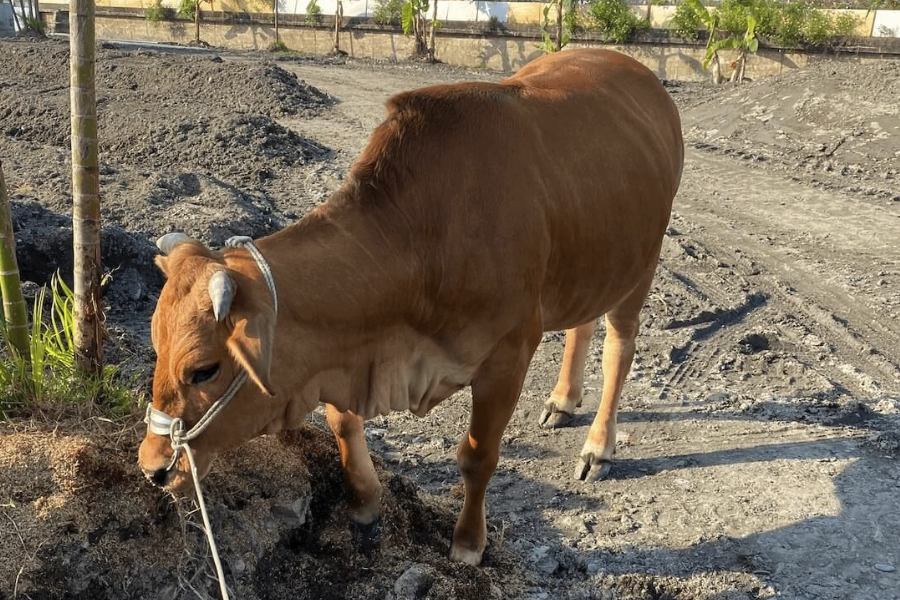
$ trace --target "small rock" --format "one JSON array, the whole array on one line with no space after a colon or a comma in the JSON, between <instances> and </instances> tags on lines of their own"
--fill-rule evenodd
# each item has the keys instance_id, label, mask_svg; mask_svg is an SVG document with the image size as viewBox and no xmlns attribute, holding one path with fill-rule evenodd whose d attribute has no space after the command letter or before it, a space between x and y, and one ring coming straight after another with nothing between
<instances>
[{"instance_id":1,"label":"small rock","mask_svg":"<svg viewBox=\"0 0 900 600\"><path fill-rule=\"evenodd\" d=\"M553 574L559 567L559 562L551 556L546 556L535 564L535 569L544 575L549 576Z\"/></svg>"},{"instance_id":2,"label":"small rock","mask_svg":"<svg viewBox=\"0 0 900 600\"><path fill-rule=\"evenodd\" d=\"M400 463L402 459L402 454L399 452L392 451L383 453L383 457L386 462L393 463Z\"/></svg>"},{"instance_id":3,"label":"small rock","mask_svg":"<svg viewBox=\"0 0 900 600\"><path fill-rule=\"evenodd\" d=\"M429 568L423 565L415 564L410 567L399 577L394 586L394 590L397 600L417 600L424 597L432 586L433 578Z\"/></svg>"},{"instance_id":4,"label":"small rock","mask_svg":"<svg viewBox=\"0 0 900 600\"><path fill-rule=\"evenodd\" d=\"M592 576L595 575L604 573L603 563L600 561L591 561L586 568L587 574Z\"/></svg>"},{"instance_id":5,"label":"small rock","mask_svg":"<svg viewBox=\"0 0 900 600\"><path fill-rule=\"evenodd\" d=\"M885 563L874 564L874 568L879 571L887 573L894 572L895 568L893 565Z\"/></svg>"},{"instance_id":6,"label":"small rock","mask_svg":"<svg viewBox=\"0 0 900 600\"><path fill-rule=\"evenodd\" d=\"M289 506L281 505L276 505L272 507L271 511L274 516L278 518L287 526L292 528L301 526L305 523L311 499L309 497L296 500Z\"/></svg>"},{"instance_id":7,"label":"small rock","mask_svg":"<svg viewBox=\"0 0 900 600\"><path fill-rule=\"evenodd\" d=\"M239 573L243 572L246 568L246 562L241 558L237 558L234 562L232 566L234 572Z\"/></svg>"}]
</instances>

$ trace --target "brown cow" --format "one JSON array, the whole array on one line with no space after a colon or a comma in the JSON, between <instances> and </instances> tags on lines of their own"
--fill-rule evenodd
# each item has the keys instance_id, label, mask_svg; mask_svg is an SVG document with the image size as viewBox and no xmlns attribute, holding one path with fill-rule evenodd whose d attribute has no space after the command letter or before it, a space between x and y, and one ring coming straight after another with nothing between
<instances>
[{"instance_id":1,"label":"brown cow","mask_svg":"<svg viewBox=\"0 0 900 600\"><path fill-rule=\"evenodd\" d=\"M541 57L500 83L467 83L436 86L396 95L387 102L387 114L341 187L325 203L296 224L256 242L274 276L279 302L278 313L258 265L245 248L213 251L194 241L178 244L156 262L168 277L152 320L152 340L158 355L153 386L153 406L192 426L243 370L250 378L216 420L192 444L201 476L206 474L215 455L260 435L296 427L322 402L338 443L346 481L354 494L353 518L369 524L379 515L381 490L365 442L363 420L400 409L420 416L465 386L472 385L473 403L469 431L458 448L458 465L465 484L465 502L453 534L451 557L468 563L479 564L486 544L484 493L498 461L500 439L517 403L530 360L545 331L568 329L561 376L541 418L546 426L563 425L580 402L585 357L596 318L607 315L602 403L577 463L576 477L594 481L606 475L614 451L617 402L634 354L640 311L651 284L683 166L683 142L677 109L655 74L624 54L602 50L575 50ZM139 448L139 463L150 479L173 490L190 484L184 454L167 470L172 454L168 438L149 432ZM225 283L229 294L209 290Z\"/></svg>"}]
</instances>

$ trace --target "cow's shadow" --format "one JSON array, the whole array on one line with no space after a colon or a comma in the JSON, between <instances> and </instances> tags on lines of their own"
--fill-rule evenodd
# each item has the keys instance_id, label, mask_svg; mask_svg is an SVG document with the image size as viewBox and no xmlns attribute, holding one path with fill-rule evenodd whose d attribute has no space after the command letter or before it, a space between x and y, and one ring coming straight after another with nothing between
<instances>
[{"instance_id":1,"label":"cow's shadow","mask_svg":"<svg viewBox=\"0 0 900 600\"><path fill-rule=\"evenodd\" d=\"M900 568L900 521L894 513L900 497L900 465L866 443L867 435L881 431L896 432L896 425L871 415L860 419L837 418L816 429L823 437L707 451L698 442L696 452L655 458L618 458L608 478L613 482L592 484L579 490L524 475L518 468L501 464L489 488L488 507L492 543L503 542L521 550L525 561L535 546L550 546L560 567L541 577L543 586L568 598L574 585L601 585L603 575L649 577L657 587L648 597L682 597L692 576L705 573L720 580L728 575L772 586L785 597L802 599L871 597L887 600L900 598L900 577L889 569ZM763 493L780 499L772 507L772 527L747 536L716 535L713 530L685 548L661 544L599 544L593 549L573 542L571 534L561 530L547 514L608 515L613 508L605 506L603 486L672 471L678 478L705 477L698 470L714 466L771 463L773 469L784 468L784 460L834 464L833 490L820 490L816 505L833 507L818 516L801 518L787 525L776 525L792 513L809 515L810 509L801 505L810 492L786 489L773 496L773 490L739 490L748 495ZM455 476L455 461L450 459L392 466L432 493L445 494L450 490L449 472ZM670 419L755 420L751 413L722 411L713 413L621 413L621 422ZM757 597L764 592L759 587L711 592L700 597L717 600ZM525 445L516 449L516 458L547 453L543 447ZM562 468L568 473L570 448L558 452ZM854 424L853 436L838 430ZM528 502L509 503L508 498L524 498ZM587 427L590 422L576 421L575 427ZM739 480L722 485L741 486ZM490 565L490 547L485 560Z\"/></svg>"}]
</instances>

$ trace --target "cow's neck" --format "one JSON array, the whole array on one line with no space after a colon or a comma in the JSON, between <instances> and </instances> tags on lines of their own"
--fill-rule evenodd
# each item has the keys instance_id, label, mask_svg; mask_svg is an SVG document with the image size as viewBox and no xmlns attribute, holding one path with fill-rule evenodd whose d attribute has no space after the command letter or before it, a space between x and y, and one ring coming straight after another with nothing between
<instances>
[{"instance_id":1,"label":"cow's neck","mask_svg":"<svg viewBox=\"0 0 900 600\"><path fill-rule=\"evenodd\" d=\"M370 416L395 408L415 408L410 406L391 406L391 393L372 388L396 383L386 364L393 360L413 360L420 340L409 321L410 299L417 293L418 265L415 255L403 250L410 247L410 231L400 231L373 209L334 198L297 224L259 241L258 246L270 265L278 288L279 310L273 357L272 380L288 398L283 420L274 422L269 431L294 426L320 402L327 402L342 410L353 410Z\"/></svg>"}]
</instances>

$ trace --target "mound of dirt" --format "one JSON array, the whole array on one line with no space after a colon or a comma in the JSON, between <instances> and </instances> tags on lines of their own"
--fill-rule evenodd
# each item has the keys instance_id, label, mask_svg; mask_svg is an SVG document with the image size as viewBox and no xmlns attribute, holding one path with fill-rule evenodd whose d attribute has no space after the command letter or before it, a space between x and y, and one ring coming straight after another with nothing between
<instances>
[{"instance_id":1,"label":"mound of dirt","mask_svg":"<svg viewBox=\"0 0 900 600\"><path fill-rule=\"evenodd\" d=\"M385 489L383 515L373 536L351 524L337 450L330 434L312 425L279 436L261 438L221 458L203 486L227 581L236 598L315 598L321 600L385 598L411 587L418 591L411 598L438 600L484 600L498 596L496 583L515 580L517 568L503 549L492 551L486 567L476 568L450 562L447 558L454 517L444 502L419 494L408 481L377 468ZM0 448L0 496L4 497L5 531L0 538L0 596L60 599L190 598L197 593L216 598L218 593L198 515L187 500L175 501L143 479L134 463L135 431L116 432L109 426L101 430L50 435L45 431L15 433L3 426Z\"/></svg>"},{"instance_id":2,"label":"mound of dirt","mask_svg":"<svg viewBox=\"0 0 900 600\"><path fill-rule=\"evenodd\" d=\"M900 153L896 151L900 129L900 64L890 60L861 64L848 60L816 62L806 68L738 86L696 86L700 92L673 97L683 97L685 140L700 150L738 157L750 164L763 163L802 176L815 178L825 185L849 188L853 192L880 198L900 200L897 189L900 178Z\"/></svg>"},{"instance_id":3,"label":"mound of dirt","mask_svg":"<svg viewBox=\"0 0 900 600\"><path fill-rule=\"evenodd\" d=\"M225 63L221 59L196 56L164 56L148 51L127 52L102 49L97 50L96 84L100 132L103 148L140 125L142 120L134 117L163 108L176 120L180 113L195 117L213 111L221 113L261 113L275 118L290 115L310 115L333 103L329 96L271 63L255 64ZM0 80L12 82L11 86L0 89L0 129L9 137L61 146L68 145L69 127L69 61L68 43L45 39L41 41L4 41L2 47L4 59L0 65ZM41 101L31 101L30 92L38 93ZM140 134L148 135L146 127Z\"/></svg>"},{"instance_id":4,"label":"mound of dirt","mask_svg":"<svg viewBox=\"0 0 900 600\"><path fill-rule=\"evenodd\" d=\"M179 230L218 247L232 235L262 236L280 229L316 205L324 193L305 194L310 176L334 155L331 150L277 122L281 118L306 119L326 111L334 99L266 59L227 62L215 56L170 54L146 51L127 52L101 46L96 62L104 268L111 273L109 325L128 328L144 339L152 303L163 279L153 263L155 237ZM8 150L2 158L11 196L23 279L43 284L58 270L71 282L71 162L69 148L69 71L67 43L53 40L0 41L0 136Z\"/></svg>"}]
</instances>

